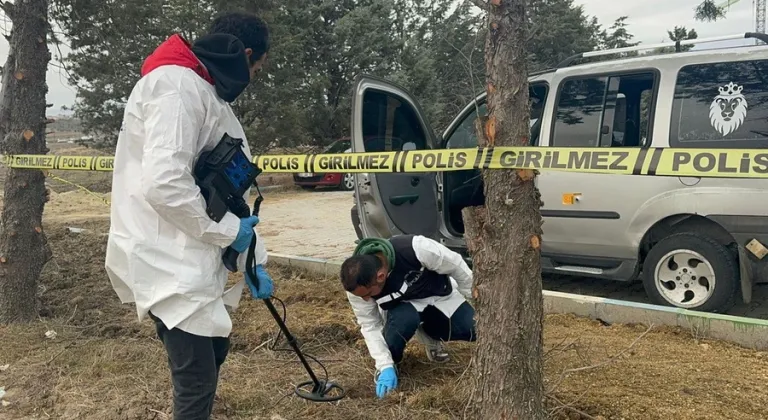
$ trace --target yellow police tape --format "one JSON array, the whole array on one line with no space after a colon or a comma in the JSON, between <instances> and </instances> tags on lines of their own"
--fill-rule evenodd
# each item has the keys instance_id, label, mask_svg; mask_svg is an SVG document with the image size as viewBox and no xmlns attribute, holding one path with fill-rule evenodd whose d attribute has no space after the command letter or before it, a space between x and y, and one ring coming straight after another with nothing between
<instances>
[{"instance_id":1,"label":"yellow police tape","mask_svg":"<svg viewBox=\"0 0 768 420\"><path fill-rule=\"evenodd\" d=\"M81 185L68 180L57 176L47 172L45 175L57 181L73 186L90 195L101 201L108 206L110 206L110 201L106 199L101 195Z\"/></svg>"},{"instance_id":2,"label":"yellow police tape","mask_svg":"<svg viewBox=\"0 0 768 420\"><path fill-rule=\"evenodd\" d=\"M768 178L768 150L756 149L703 149L641 148L612 149L604 148L573 148L497 147L436 150L419 150L387 152L291 155L256 155L253 160L265 173L410 173L456 171L475 169L533 169L543 171L553 170L570 172L662 176L724 177L733 178ZM17 155L3 156L3 162L11 168L98 171L113 171L114 157L105 156Z\"/></svg>"}]
</instances>

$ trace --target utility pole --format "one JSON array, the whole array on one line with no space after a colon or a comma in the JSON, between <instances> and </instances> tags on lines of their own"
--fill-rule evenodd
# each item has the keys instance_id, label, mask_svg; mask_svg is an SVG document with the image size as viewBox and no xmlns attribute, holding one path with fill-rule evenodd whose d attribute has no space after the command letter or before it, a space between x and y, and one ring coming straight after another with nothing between
<instances>
[{"instance_id":1,"label":"utility pole","mask_svg":"<svg viewBox=\"0 0 768 420\"><path fill-rule=\"evenodd\" d=\"M755 12L756 17L755 32L760 33L766 33L766 0L755 0L756 9ZM762 41L757 40L758 46Z\"/></svg>"}]
</instances>

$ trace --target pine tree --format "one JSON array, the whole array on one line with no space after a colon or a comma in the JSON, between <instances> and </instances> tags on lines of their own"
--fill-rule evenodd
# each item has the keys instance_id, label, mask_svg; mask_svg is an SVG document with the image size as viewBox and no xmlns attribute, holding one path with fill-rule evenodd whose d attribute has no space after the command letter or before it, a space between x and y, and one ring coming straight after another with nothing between
<instances>
[{"instance_id":1,"label":"pine tree","mask_svg":"<svg viewBox=\"0 0 768 420\"><path fill-rule=\"evenodd\" d=\"M475 385L472 395L473 417L484 420L509 419L537 420L546 418L543 407L542 329L543 306L540 252L542 225L540 195L535 184L536 172L529 170L485 170L483 174L485 193L485 206L463 209L468 247L473 260L477 317L478 343L473 360ZM529 126L528 59L526 45L529 31L526 15L527 0L476 0L479 5L487 10L488 34L485 46L485 58L488 101L488 115L479 117L476 123L479 147L528 146Z\"/></svg>"},{"instance_id":2,"label":"pine tree","mask_svg":"<svg viewBox=\"0 0 768 420\"><path fill-rule=\"evenodd\" d=\"M26 0L13 3L5 2L0 6L13 24L9 40L10 51L2 73L2 88L0 92L0 137L2 153L6 155L21 154L47 154L45 135L46 121L46 74L51 55L47 43L47 35L49 31L47 0ZM40 274L51 255L42 226L42 215L46 199L45 176L40 170L9 169L4 183L4 204L0 218L0 323L28 322L37 318L37 286Z\"/></svg>"}]
</instances>

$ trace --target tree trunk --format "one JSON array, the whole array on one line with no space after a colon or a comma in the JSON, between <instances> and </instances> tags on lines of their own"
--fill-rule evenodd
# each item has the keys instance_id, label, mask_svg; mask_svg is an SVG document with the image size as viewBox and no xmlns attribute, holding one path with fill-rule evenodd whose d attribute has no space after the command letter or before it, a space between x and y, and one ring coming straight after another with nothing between
<instances>
[{"instance_id":1,"label":"tree trunk","mask_svg":"<svg viewBox=\"0 0 768 420\"><path fill-rule=\"evenodd\" d=\"M13 23L9 41L10 49L7 61L3 69L0 96L0 136L3 154L46 154L47 150L45 141L47 94L46 73L50 57L47 44L48 20L48 0L17 0L14 5L4 1L1 6ZM4 185L4 204L0 218L0 323L27 322L37 318L37 283L43 267L52 256L42 229L42 214L46 199L45 176L42 171L8 169Z\"/></svg>"},{"instance_id":2,"label":"tree trunk","mask_svg":"<svg viewBox=\"0 0 768 420\"><path fill-rule=\"evenodd\" d=\"M544 419L542 365L542 331L543 311L540 254L541 232L540 195L535 185L535 172L528 170L490 170L482 172L486 198L484 207L467 208L463 210L468 248L473 260L478 335L479 339L473 359L474 387L470 404L472 419ZM480 146L527 146L529 135L529 102L525 45L527 37L525 14L526 0L487 0L489 32L485 47L485 56L488 102L488 116L480 116L476 124Z\"/></svg>"}]
</instances>

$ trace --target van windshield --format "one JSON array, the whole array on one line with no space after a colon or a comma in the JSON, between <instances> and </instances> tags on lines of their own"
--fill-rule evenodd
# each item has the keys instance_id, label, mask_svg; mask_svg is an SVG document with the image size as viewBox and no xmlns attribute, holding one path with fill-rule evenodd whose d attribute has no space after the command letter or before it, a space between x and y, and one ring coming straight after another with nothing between
<instances>
[{"instance_id":1,"label":"van windshield","mask_svg":"<svg viewBox=\"0 0 768 420\"><path fill-rule=\"evenodd\" d=\"M474 110L474 111L467 115L457 127L450 135L446 144L446 148L473 148L477 147L477 135L474 126L478 110L483 116L487 111L487 107L485 101ZM530 145L536 145L538 141L540 125L540 120L544 107L548 90L548 84L540 82L539 83L531 84L529 94L531 104L530 109L530 118L531 136Z\"/></svg>"}]
</instances>

